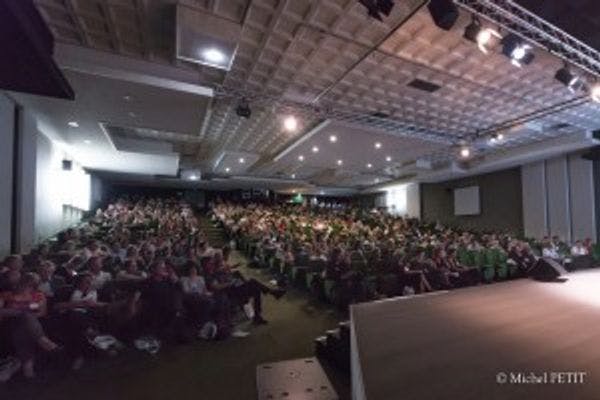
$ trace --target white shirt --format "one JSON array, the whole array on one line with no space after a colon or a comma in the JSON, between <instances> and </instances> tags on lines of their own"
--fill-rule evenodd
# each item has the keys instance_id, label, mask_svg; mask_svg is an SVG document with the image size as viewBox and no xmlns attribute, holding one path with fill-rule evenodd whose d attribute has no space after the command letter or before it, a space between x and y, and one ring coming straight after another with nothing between
<instances>
[{"instance_id":1,"label":"white shirt","mask_svg":"<svg viewBox=\"0 0 600 400\"><path fill-rule=\"evenodd\" d=\"M571 248L571 255L576 256L583 256L588 255L588 253L587 249L583 246L576 246L576 245Z\"/></svg>"},{"instance_id":2,"label":"white shirt","mask_svg":"<svg viewBox=\"0 0 600 400\"><path fill-rule=\"evenodd\" d=\"M203 295L207 294L206 284L204 278L198 275L194 280L187 276L180 279L184 293L189 294L198 294Z\"/></svg>"},{"instance_id":3,"label":"white shirt","mask_svg":"<svg viewBox=\"0 0 600 400\"><path fill-rule=\"evenodd\" d=\"M103 287L106 283L112 279L112 277L110 273L103 271L101 271L97 274L91 274L92 280L91 284L93 289L97 290Z\"/></svg>"}]
</instances>

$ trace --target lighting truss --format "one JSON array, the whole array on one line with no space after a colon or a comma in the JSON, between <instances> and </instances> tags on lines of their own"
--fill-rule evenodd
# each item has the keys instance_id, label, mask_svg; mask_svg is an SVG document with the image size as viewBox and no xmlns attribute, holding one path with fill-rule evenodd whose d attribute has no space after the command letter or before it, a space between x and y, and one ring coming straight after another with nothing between
<instances>
[{"instance_id":1,"label":"lighting truss","mask_svg":"<svg viewBox=\"0 0 600 400\"><path fill-rule=\"evenodd\" d=\"M445 144L453 144L464 132L441 132L428 128L390 118L334 107L310 104L284 99L280 96L270 95L263 93L255 93L245 90L218 85L215 89L215 97L237 99L246 99L253 105L275 106L301 112L324 119L332 119L344 122L351 123L383 131L395 136L410 137Z\"/></svg>"},{"instance_id":2,"label":"lighting truss","mask_svg":"<svg viewBox=\"0 0 600 400\"><path fill-rule=\"evenodd\" d=\"M594 49L510 0L453 0L456 4L479 16L488 20L546 49L564 60L581 68L596 77L600 77L600 52Z\"/></svg>"}]
</instances>

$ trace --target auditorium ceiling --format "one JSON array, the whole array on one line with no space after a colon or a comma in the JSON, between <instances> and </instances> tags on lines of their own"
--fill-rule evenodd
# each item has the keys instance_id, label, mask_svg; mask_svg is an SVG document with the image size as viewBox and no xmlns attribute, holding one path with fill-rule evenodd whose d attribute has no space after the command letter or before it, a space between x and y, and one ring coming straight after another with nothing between
<instances>
[{"instance_id":1,"label":"auditorium ceiling","mask_svg":"<svg viewBox=\"0 0 600 400\"><path fill-rule=\"evenodd\" d=\"M457 22L449 32L436 27L423 0L397 1L390 15L379 21L369 17L364 7L354 0L34 0L57 40L55 58L76 90L75 102L18 97L43 113L43 123L94 170L155 175L174 175L178 168L199 169L203 175L199 185L240 178L274 179L291 190L334 188L352 190L376 187L392 181L428 180L477 171L489 162L523 163L532 154L541 157L559 149L575 149L593 145L586 132L600 128L600 107L580 93L573 93L553 77L564 61L536 46L534 62L517 69L498 49L498 40L486 55L462 35L472 16L462 8ZM210 16L242 29L230 70L197 64L177 58L177 33L176 3L186 12ZM285 119L292 114L298 123L294 130L284 129ZM250 118L237 115L241 104L250 108ZM114 162L120 152L135 163ZM459 151L468 145L470 156L460 160ZM65 127L72 119L78 119L79 130ZM94 157L88 156L97 148L105 152ZM501 133L502 140L491 141L491 135ZM136 154L135 142L144 150Z\"/></svg>"}]
</instances>

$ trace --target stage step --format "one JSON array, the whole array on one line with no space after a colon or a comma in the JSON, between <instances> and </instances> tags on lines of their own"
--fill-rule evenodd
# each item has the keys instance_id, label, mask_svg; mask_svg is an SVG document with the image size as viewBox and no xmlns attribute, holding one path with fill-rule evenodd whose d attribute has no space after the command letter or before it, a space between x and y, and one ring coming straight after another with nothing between
<instances>
[{"instance_id":1,"label":"stage step","mask_svg":"<svg viewBox=\"0 0 600 400\"><path fill-rule=\"evenodd\" d=\"M258 365L256 371L256 378L258 394L258 400L273 400L277 399L296 400L339 400L338 396L317 358L313 357L309 358L291 360L262 364Z\"/></svg>"},{"instance_id":2,"label":"stage step","mask_svg":"<svg viewBox=\"0 0 600 400\"><path fill-rule=\"evenodd\" d=\"M344 372L349 373L350 369L350 321L345 321L339 323L337 328L326 331L325 335L318 337L314 340L315 346L315 354L322 360Z\"/></svg>"}]
</instances>

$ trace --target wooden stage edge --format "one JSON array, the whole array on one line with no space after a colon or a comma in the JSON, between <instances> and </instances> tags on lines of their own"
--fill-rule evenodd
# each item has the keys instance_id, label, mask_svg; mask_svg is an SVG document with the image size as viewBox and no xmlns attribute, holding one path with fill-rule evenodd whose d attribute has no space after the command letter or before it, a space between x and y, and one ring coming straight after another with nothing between
<instances>
[{"instance_id":1,"label":"wooden stage edge","mask_svg":"<svg viewBox=\"0 0 600 400\"><path fill-rule=\"evenodd\" d=\"M442 400L499 399L600 399L600 270L588 270L567 274L568 281L560 283L535 281L526 279L411 297L402 297L351 306L352 388L353 400L428 399Z\"/></svg>"}]
</instances>

